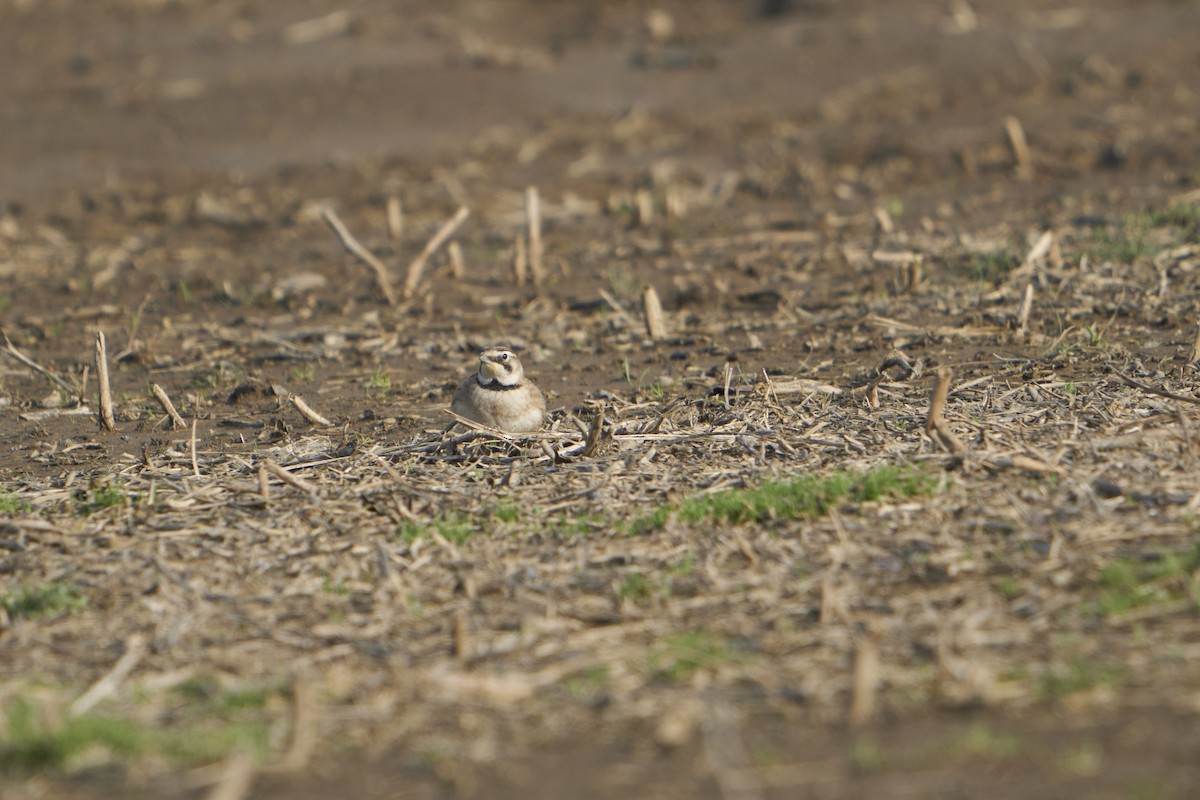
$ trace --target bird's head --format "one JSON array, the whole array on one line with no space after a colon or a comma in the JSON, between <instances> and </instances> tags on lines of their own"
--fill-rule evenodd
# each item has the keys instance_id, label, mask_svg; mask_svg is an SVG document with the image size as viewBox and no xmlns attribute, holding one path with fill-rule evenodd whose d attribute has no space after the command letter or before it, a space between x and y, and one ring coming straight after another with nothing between
<instances>
[{"instance_id":1,"label":"bird's head","mask_svg":"<svg viewBox=\"0 0 1200 800\"><path fill-rule=\"evenodd\" d=\"M489 348L480 355L479 377L482 382L487 383L495 382L507 386L513 386L519 384L523 376L523 368L517 356L510 350L503 348Z\"/></svg>"}]
</instances>

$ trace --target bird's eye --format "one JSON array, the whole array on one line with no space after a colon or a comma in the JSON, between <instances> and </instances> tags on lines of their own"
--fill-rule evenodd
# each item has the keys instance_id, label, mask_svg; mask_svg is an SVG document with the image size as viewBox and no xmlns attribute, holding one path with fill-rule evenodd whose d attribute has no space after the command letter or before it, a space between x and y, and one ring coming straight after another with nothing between
<instances>
[{"instance_id":1,"label":"bird's eye","mask_svg":"<svg viewBox=\"0 0 1200 800\"><path fill-rule=\"evenodd\" d=\"M505 352L499 354L498 358L502 361L506 361L509 357L509 353Z\"/></svg>"}]
</instances>

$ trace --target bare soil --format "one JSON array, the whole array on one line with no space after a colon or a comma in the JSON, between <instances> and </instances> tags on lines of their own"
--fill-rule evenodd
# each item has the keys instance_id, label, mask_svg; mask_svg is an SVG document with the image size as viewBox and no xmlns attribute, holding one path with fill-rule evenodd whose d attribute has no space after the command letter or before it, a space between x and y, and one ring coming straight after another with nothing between
<instances>
[{"instance_id":1,"label":"bare soil","mask_svg":"<svg viewBox=\"0 0 1200 800\"><path fill-rule=\"evenodd\" d=\"M1197 128L1200 8L1191 0L726 2L133 0L10 0L0 3L0 293L0 449L0 786L5 797L1063 797L1189 797L1200 782L1200 495L1196 405L1200 292L1200 132ZM512 344L554 410L546 433L517 439L449 426L448 397L485 345ZM881 473L920 477L918 491L843 497L814 512L694 512L798 479ZM516 279L530 186L542 199L544 268ZM328 227L327 208L387 267L396 304ZM117 430L98 429L96 332L106 334ZM461 207L471 214L412 280L410 263ZM662 298L668 333L651 340L642 319L646 288ZM952 375L939 432L929 412L938 371ZM185 424L173 430L150 385L170 395ZM297 395L330 424L300 414Z\"/></svg>"}]
</instances>

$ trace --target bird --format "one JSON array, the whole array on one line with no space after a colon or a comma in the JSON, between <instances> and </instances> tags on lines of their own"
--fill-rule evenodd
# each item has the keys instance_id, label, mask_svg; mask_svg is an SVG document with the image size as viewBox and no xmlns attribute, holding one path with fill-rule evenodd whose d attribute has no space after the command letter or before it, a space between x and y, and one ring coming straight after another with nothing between
<instances>
[{"instance_id":1,"label":"bird","mask_svg":"<svg viewBox=\"0 0 1200 800\"><path fill-rule=\"evenodd\" d=\"M480 354L478 371L463 381L453 395L450 410L466 419L510 433L534 432L540 429L545 421L546 403L542 390L525 377L522 365L515 353L506 348L487 348Z\"/></svg>"}]
</instances>

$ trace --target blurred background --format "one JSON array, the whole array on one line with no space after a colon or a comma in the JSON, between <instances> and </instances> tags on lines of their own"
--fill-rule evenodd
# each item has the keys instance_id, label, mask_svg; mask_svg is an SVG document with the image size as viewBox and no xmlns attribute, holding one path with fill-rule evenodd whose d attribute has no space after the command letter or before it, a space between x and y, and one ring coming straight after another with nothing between
<instances>
[{"instance_id":1,"label":"blurred background","mask_svg":"<svg viewBox=\"0 0 1200 800\"><path fill-rule=\"evenodd\" d=\"M735 162L742 131L768 126L773 144L756 158L795 184L820 183L826 166L879 167L880 180L953 180L1011 166L1003 121L1015 115L1043 166L1039 179L1133 175L1138 180L1169 179L1194 168L1198 16L1195 2L1111 0L1075 4L1045 0L703 0L647 2L585 2L581 0L401 0L104 0L4 0L0 10L0 196L11 201L134 175L245 171L383 156L459 158L496 142L518 142L517 161L528 167L556 142L586 156L591 124L650 117L669 122L670 134L640 155L702 153L706 159Z\"/></svg>"}]
</instances>

